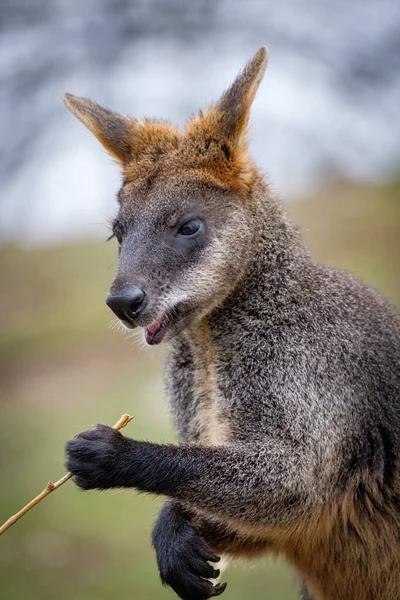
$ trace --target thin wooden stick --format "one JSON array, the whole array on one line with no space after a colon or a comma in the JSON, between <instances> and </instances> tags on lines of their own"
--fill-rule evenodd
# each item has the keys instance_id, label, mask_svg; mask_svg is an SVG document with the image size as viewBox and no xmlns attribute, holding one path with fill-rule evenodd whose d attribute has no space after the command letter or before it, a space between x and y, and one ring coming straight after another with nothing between
<instances>
[{"instance_id":1,"label":"thin wooden stick","mask_svg":"<svg viewBox=\"0 0 400 600\"><path fill-rule=\"evenodd\" d=\"M49 481L45 489L17 513L8 519L0 528L0 535L6 531L11 526L25 514L47 496L68 481L72 477L72 473L68 473L56 482ZM123 414L116 424L112 428L118 430L124 428L134 417L127 414Z\"/></svg>"}]
</instances>

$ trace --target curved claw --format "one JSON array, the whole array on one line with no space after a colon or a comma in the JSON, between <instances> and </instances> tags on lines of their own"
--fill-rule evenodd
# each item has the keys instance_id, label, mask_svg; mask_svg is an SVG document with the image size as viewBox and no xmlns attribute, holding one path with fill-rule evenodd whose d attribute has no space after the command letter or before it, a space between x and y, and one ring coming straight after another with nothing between
<instances>
[{"instance_id":1,"label":"curved claw","mask_svg":"<svg viewBox=\"0 0 400 600\"><path fill-rule=\"evenodd\" d=\"M213 596L217 596L223 593L225 590L227 586L227 583L225 582L226 583L218 584L214 587L214 592Z\"/></svg>"}]
</instances>

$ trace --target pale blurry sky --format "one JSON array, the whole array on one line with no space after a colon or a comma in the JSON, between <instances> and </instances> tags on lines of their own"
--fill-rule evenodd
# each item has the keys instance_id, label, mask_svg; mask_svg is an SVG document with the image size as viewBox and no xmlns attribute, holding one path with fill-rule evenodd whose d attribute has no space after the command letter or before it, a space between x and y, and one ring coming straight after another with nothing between
<instances>
[{"instance_id":1,"label":"pale blurry sky","mask_svg":"<svg viewBox=\"0 0 400 600\"><path fill-rule=\"evenodd\" d=\"M0 27L0 95L2 139L1 166L0 237L5 241L46 243L81 236L105 235L105 222L115 213L115 196L119 183L118 170L95 139L64 108L61 97L63 91L86 96L110 108L137 117L160 117L181 125L189 115L215 101L260 45L267 44L270 52L270 65L254 105L250 138L253 155L268 174L273 187L285 197L302 194L328 175L373 180L384 178L400 166L400 4L392 0L283 0L279 2L255 0L200 0L194 3L174 0L90 0L78 3L67 0L3 0Z\"/></svg>"}]
</instances>

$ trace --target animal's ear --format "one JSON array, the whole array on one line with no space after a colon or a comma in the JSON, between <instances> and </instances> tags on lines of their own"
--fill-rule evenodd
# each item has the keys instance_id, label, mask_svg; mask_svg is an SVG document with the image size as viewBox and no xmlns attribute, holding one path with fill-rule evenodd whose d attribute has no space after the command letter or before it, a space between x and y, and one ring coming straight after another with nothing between
<instances>
[{"instance_id":1,"label":"animal's ear","mask_svg":"<svg viewBox=\"0 0 400 600\"><path fill-rule=\"evenodd\" d=\"M238 76L234 82L214 107L222 132L234 145L238 145L243 135L245 135L249 119L251 106L256 94L258 88L263 78L268 62L268 49L263 45Z\"/></svg>"},{"instance_id":2,"label":"animal's ear","mask_svg":"<svg viewBox=\"0 0 400 600\"><path fill-rule=\"evenodd\" d=\"M62 96L67 107L97 138L109 153L119 161L124 164L129 158L132 152L131 141L135 121L113 112L87 99L78 97L68 93Z\"/></svg>"}]
</instances>

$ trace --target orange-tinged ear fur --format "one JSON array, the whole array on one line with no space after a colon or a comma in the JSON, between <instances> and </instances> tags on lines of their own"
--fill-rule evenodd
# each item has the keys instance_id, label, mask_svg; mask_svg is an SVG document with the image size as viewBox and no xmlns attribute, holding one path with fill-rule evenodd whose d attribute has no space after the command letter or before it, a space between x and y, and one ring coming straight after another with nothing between
<instances>
[{"instance_id":1,"label":"orange-tinged ear fur","mask_svg":"<svg viewBox=\"0 0 400 600\"><path fill-rule=\"evenodd\" d=\"M189 121L185 130L187 136L197 140L198 144L205 143L210 144L209 140L221 147L220 160L213 160L212 169L217 177L223 179L231 188L247 190L256 176L257 170L247 152L247 128L249 120L251 106L266 69L268 60L268 53L267 48L262 46L217 103L212 106L205 114L201 113Z\"/></svg>"},{"instance_id":2,"label":"orange-tinged ear fur","mask_svg":"<svg viewBox=\"0 0 400 600\"><path fill-rule=\"evenodd\" d=\"M138 177L146 173L149 167L153 166L160 156L176 148L180 136L179 131L168 123L151 120L140 121L126 117L102 107L92 101L66 93L63 97L67 108L91 131L110 154L122 164L124 171L128 170L134 179L135 173Z\"/></svg>"},{"instance_id":3,"label":"orange-tinged ear fur","mask_svg":"<svg viewBox=\"0 0 400 600\"><path fill-rule=\"evenodd\" d=\"M265 73L268 61L268 53L267 49L264 45L258 51L253 58L239 75L214 108L217 118L220 123L221 130L234 145L238 145L241 141L243 136L245 136L250 114L250 110L257 91Z\"/></svg>"},{"instance_id":4,"label":"orange-tinged ear fur","mask_svg":"<svg viewBox=\"0 0 400 600\"><path fill-rule=\"evenodd\" d=\"M98 139L102 144L122 165L125 182L135 182L138 186L154 181L155 177L174 178L179 177L207 179L211 183L241 192L248 192L259 174L247 151L247 143L246 136L251 106L267 65L268 52L266 48L262 47L239 75L232 85L223 95L206 113L202 113L190 120L183 133L168 123L148 120L142 122L128 118L104 108L89 100L68 94L64 95L65 104L69 109Z\"/></svg>"},{"instance_id":5,"label":"orange-tinged ear fur","mask_svg":"<svg viewBox=\"0 0 400 600\"><path fill-rule=\"evenodd\" d=\"M262 46L217 103L213 105L205 115L201 113L199 118L195 118L188 123L186 130L189 133L198 127L200 119L203 128L208 121L211 127L218 130L221 135L234 146L239 145L245 136L250 114L251 106L263 77L266 70L268 59L268 54L267 47Z\"/></svg>"},{"instance_id":6,"label":"orange-tinged ear fur","mask_svg":"<svg viewBox=\"0 0 400 600\"><path fill-rule=\"evenodd\" d=\"M96 137L109 153L122 163L128 161L132 151L132 137L135 129L138 125L136 121L127 118L119 114L102 107L92 101L66 93L63 97L65 104L72 114L78 118Z\"/></svg>"}]
</instances>

